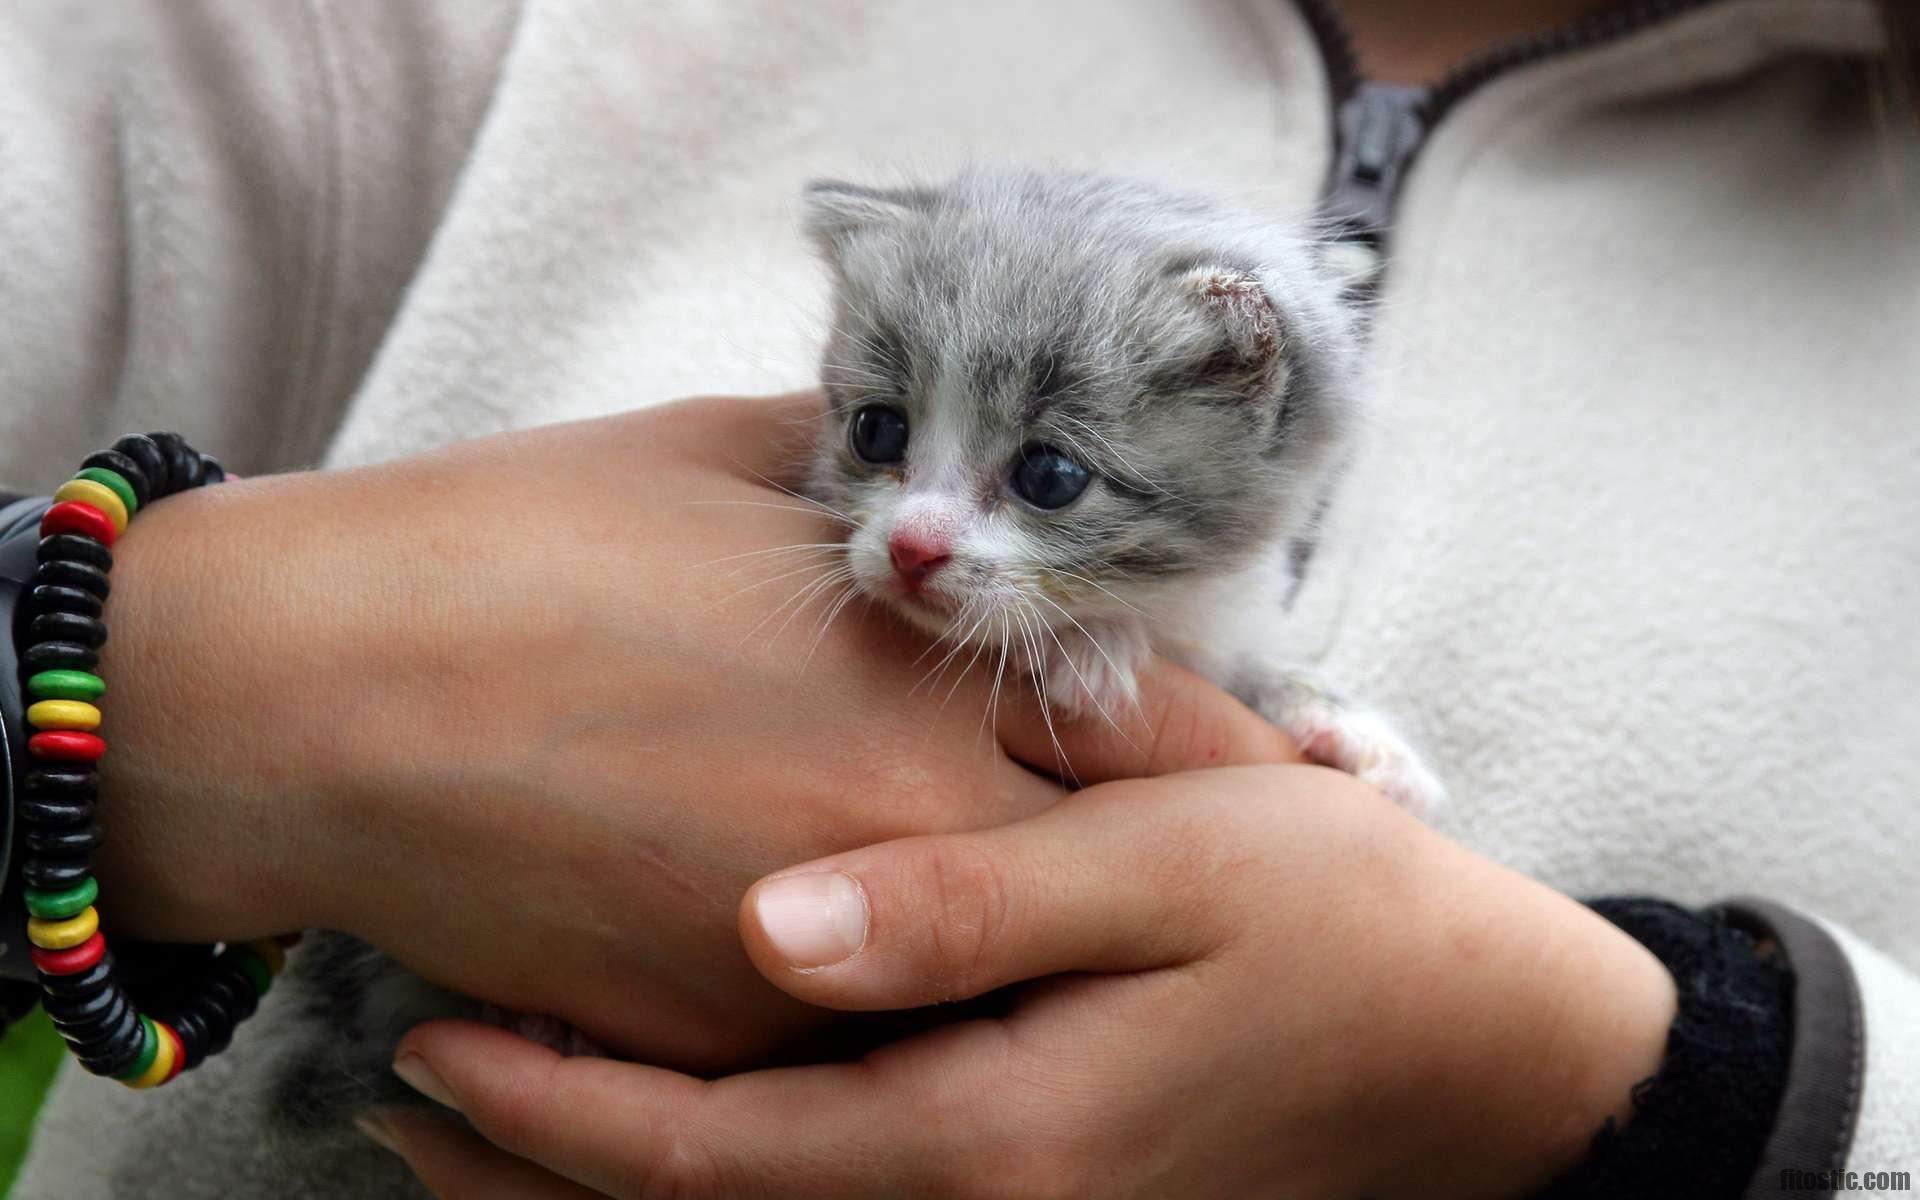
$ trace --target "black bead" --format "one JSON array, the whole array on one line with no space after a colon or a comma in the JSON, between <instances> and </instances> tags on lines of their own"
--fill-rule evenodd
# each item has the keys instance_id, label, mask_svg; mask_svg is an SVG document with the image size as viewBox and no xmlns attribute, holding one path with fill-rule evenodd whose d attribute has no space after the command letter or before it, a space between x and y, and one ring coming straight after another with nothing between
<instances>
[{"instance_id":1,"label":"black bead","mask_svg":"<svg viewBox=\"0 0 1920 1200\"><path fill-rule=\"evenodd\" d=\"M201 463L199 477L201 486L217 484L224 482L228 476L221 462L212 456L203 454L199 456Z\"/></svg>"},{"instance_id":2,"label":"black bead","mask_svg":"<svg viewBox=\"0 0 1920 1200\"><path fill-rule=\"evenodd\" d=\"M166 1022L179 1038L184 1055L182 1070L194 1069L207 1057L212 1039L207 1016L196 1009L189 1009L168 1015Z\"/></svg>"},{"instance_id":3,"label":"black bead","mask_svg":"<svg viewBox=\"0 0 1920 1200\"><path fill-rule=\"evenodd\" d=\"M167 431L150 432L147 436L158 448L165 462L167 471L165 493L170 495L194 486L197 468L197 456L179 434Z\"/></svg>"},{"instance_id":4,"label":"black bead","mask_svg":"<svg viewBox=\"0 0 1920 1200\"><path fill-rule=\"evenodd\" d=\"M97 795L97 775L92 764L71 763L38 767L28 771L23 778L25 792L31 798L89 799Z\"/></svg>"},{"instance_id":5,"label":"black bead","mask_svg":"<svg viewBox=\"0 0 1920 1200\"><path fill-rule=\"evenodd\" d=\"M29 858L22 866L22 876L27 885L43 891L63 890L78 885L90 875L90 862L86 859L63 859Z\"/></svg>"},{"instance_id":6,"label":"black bead","mask_svg":"<svg viewBox=\"0 0 1920 1200\"><path fill-rule=\"evenodd\" d=\"M221 962L215 969L212 981L217 987L226 991L232 998L236 1024L252 1016L258 1008L260 997L249 977L229 959Z\"/></svg>"},{"instance_id":7,"label":"black bead","mask_svg":"<svg viewBox=\"0 0 1920 1200\"><path fill-rule=\"evenodd\" d=\"M122 1018L101 1037L83 1044L70 1044L83 1068L96 1075L116 1075L128 1069L138 1060L145 1043L145 1030L138 1011L129 1006Z\"/></svg>"},{"instance_id":8,"label":"black bead","mask_svg":"<svg viewBox=\"0 0 1920 1200\"><path fill-rule=\"evenodd\" d=\"M104 623L95 618L85 617L78 614L57 611L39 613L32 618L28 627L29 636L35 641L71 641L97 648L107 640L107 632Z\"/></svg>"},{"instance_id":9,"label":"black bead","mask_svg":"<svg viewBox=\"0 0 1920 1200\"><path fill-rule=\"evenodd\" d=\"M93 593L82 589L57 585L41 585L30 589L28 599L34 610L39 612L54 611L68 612L91 618L101 617L103 610L103 601Z\"/></svg>"},{"instance_id":10,"label":"black bead","mask_svg":"<svg viewBox=\"0 0 1920 1200\"><path fill-rule=\"evenodd\" d=\"M55 1026L77 1054L89 1057L104 1057L125 1035L126 1027L130 1024L138 1028L140 1013L121 989L110 984L97 995L106 1005L95 1019L80 1024L64 1023L58 1018L53 1019Z\"/></svg>"},{"instance_id":11,"label":"black bead","mask_svg":"<svg viewBox=\"0 0 1920 1200\"><path fill-rule=\"evenodd\" d=\"M237 1026L256 1011L259 999L250 982L237 968L216 966L206 977L201 994L178 1014L178 1020L198 1027L195 1032L196 1041L204 1041L203 1056L221 1053L229 1044ZM189 1061L198 1062L190 1052ZM178 1031L179 1024L169 1021Z\"/></svg>"},{"instance_id":12,"label":"black bead","mask_svg":"<svg viewBox=\"0 0 1920 1200\"><path fill-rule=\"evenodd\" d=\"M50 669L73 669L91 671L98 665L98 652L91 647L73 642L42 642L30 646L21 656L22 666L28 674Z\"/></svg>"},{"instance_id":13,"label":"black bead","mask_svg":"<svg viewBox=\"0 0 1920 1200\"><path fill-rule=\"evenodd\" d=\"M38 973L43 991L50 997L61 997L91 994L95 989L105 986L112 975L114 963L111 952L103 952L101 959L93 966L82 972L64 975L53 975L42 972Z\"/></svg>"},{"instance_id":14,"label":"black bead","mask_svg":"<svg viewBox=\"0 0 1920 1200\"><path fill-rule=\"evenodd\" d=\"M61 829L43 828L28 829L24 840L29 852L39 856L56 857L84 854L102 844L104 837L102 828L97 822L76 828Z\"/></svg>"},{"instance_id":15,"label":"black bead","mask_svg":"<svg viewBox=\"0 0 1920 1200\"><path fill-rule=\"evenodd\" d=\"M112 553L103 543L91 537L72 533L61 533L42 538L37 544L36 562L44 563L58 559L71 560L97 568L101 572L110 572L113 562Z\"/></svg>"},{"instance_id":16,"label":"black bead","mask_svg":"<svg viewBox=\"0 0 1920 1200\"><path fill-rule=\"evenodd\" d=\"M146 471L130 457L116 450L109 449L97 452L87 457L82 464L82 468L93 467L115 471L129 484L139 505L146 505L151 497L151 485Z\"/></svg>"},{"instance_id":17,"label":"black bead","mask_svg":"<svg viewBox=\"0 0 1920 1200\"><path fill-rule=\"evenodd\" d=\"M102 1077L118 1077L136 1062L144 1045L144 1030L136 1017L131 1026L131 1032L127 1041L114 1043L110 1048L111 1053L83 1056L76 1054L76 1061L91 1074Z\"/></svg>"},{"instance_id":18,"label":"black bead","mask_svg":"<svg viewBox=\"0 0 1920 1200\"><path fill-rule=\"evenodd\" d=\"M110 984L96 994L105 1005L96 1008L96 1016L81 1022L64 1022L55 1016L53 1023L77 1054L96 1057L111 1049L125 1035L124 1030L129 1023L138 1026L140 1014L123 990Z\"/></svg>"},{"instance_id":19,"label":"black bead","mask_svg":"<svg viewBox=\"0 0 1920 1200\"><path fill-rule=\"evenodd\" d=\"M38 564L31 580L33 586L48 585L75 587L89 591L104 600L110 595L110 585L105 571L76 559L54 559Z\"/></svg>"},{"instance_id":20,"label":"black bead","mask_svg":"<svg viewBox=\"0 0 1920 1200\"><path fill-rule=\"evenodd\" d=\"M94 804L87 798L71 799L27 798L19 802L19 816L24 824L34 829L68 828L88 825L94 818Z\"/></svg>"},{"instance_id":21,"label":"black bead","mask_svg":"<svg viewBox=\"0 0 1920 1200\"><path fill-rule=\"evenodd\" d=\"M122 438L113 445L112 449L131 458L146 475L148 479L150 499L158 499L170 493L166 485L167 477L167 464L159 448L149 437L135 434Z\"/></svg>"},{"instance_id":22,"label":"black bead","mask_svg":"<svg viewBox=\"0 0 1920 1200\"><path fill-rule=\"evenodd\" d=\"M72 1040L87 1040L87 1031L109 1023L129 1001L124 991L107 980L92 989L75 993L44 997L43 1006L52 1022Z\"/></svg>"}]
</instances>

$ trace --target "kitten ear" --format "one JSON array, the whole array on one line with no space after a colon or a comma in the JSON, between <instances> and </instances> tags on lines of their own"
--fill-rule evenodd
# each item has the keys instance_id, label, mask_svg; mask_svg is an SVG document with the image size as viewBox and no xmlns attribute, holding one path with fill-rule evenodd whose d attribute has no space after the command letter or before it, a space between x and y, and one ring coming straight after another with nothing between
<instances>
[{"instance_id":1,"label":"kitten ear","mask_svg":"<svg viewBox=\"0 0 1920 1200\"><path fill-rule=\"evenodd\" d=\"M1201 306L1225 337L1228 354L1220 365L1230 374L1244 375L1247 383L1263 390L1274 382L1288 344L1285 325L1266 287L1251 269L1223 264L1204 264L1185 268L1178 273L1179 284Z\"/></svg>"},{"instance_id":2,"label":"kitten ear","mask_svg":"<svg viewBox=\"0 0 1920 1200\"><path fill-rule=\"evenodd\" d=\"M857 232L897 224L931 207L935 194L930 188L877 189L834 180L813 180L806 185L803 195L803 230L830 257L835 257L848 238Z\"/></svg>"}]
</instances>

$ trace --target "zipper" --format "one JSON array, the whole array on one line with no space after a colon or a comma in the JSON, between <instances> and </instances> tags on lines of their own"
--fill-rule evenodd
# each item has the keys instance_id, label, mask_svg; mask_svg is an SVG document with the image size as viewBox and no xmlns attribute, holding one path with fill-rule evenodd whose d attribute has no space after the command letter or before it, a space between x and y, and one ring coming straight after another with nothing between
<instances>
[{"instance_id":1,"label":"zipper","mask_svg":"<svg viewBox=\"0 0 1920 1200\"><path fill-rule=\"evenodd\" d=\"M1535 35L1513 40L1468 58L1423 87L1377 84L1362 75L1349 31L1334 0L1293 0L1314 38L1325 67L1330 100L1333 153L1321 195L1320 216L1329 238L1379 251L1389 238L1401 190L1409 171L1437 124L1465 99L1491 81L1517 68L1617 40L1709 3L1714 0L1625 0Z\"/></svg>"}]
</instances>

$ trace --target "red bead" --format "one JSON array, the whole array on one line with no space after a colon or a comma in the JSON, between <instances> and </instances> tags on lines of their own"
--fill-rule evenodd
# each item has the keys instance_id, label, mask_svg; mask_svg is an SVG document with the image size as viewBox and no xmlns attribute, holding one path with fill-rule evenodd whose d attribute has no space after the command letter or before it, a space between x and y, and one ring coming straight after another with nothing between
<instances>
[{"instance_id":1,"label":"red bead","mask_svg":"<svg viewBox=\"0 0 1920 1200\"><path fill-rule=\"evenodd\" d=\"M114 524L107 514L95 506L77 501L65 501L52 505L43 517L40 529L42 537L66 533L76 533L91 537L110 548L114 543L116 535Z\"/></svg>"},{"instance_id":2,"label":"red bead","mask_svg":"<svg viewBox=\"0 0 1920 1200\"><path fill-rule=\"evenodd\" d=\"M91 968L99 962L105 951L106 945L103 936L97 932L83 942L66 950L45 950L38 947L30 947L30 956L36 968L49 975L63 975L76 974Z\"/></svg>"},{"instance_id":3,"label":"red bead","mask_svg":"<svg viewBox=\"0 0 1920 1200\"><path fill-rule=\"evenodd\" d=\"M28 740L27 746L30 754L43 759L62 761L93 762L101 758L106 750L106 743L95 734L74 730L48 730L33 734Z\"/></svg>"},{"instance_id":4,"label":"red bead","mask_svg":"<svg viewBox=\"0 0 1920 1200\"><path fill-rule=\"evenodd\" d=\"M166 1023L154 1021L155 1028L165 1037L171 1041L174 1055L172 1068L163 1083L172 1079L181 1073L186 1064L186 1050L178 1034Z\"/></svg>"}]
</instances>

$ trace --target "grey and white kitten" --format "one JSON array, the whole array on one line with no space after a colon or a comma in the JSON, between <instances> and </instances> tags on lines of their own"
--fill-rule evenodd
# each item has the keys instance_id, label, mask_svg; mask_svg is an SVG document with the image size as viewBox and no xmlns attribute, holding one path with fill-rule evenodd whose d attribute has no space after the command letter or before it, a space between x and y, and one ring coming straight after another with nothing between
<instances>
[{"instance_id":1,"label":"grey and white kitten","mask_svg":"<svg viewBox=\"0 0 1920 1200\"><path fill-rule=\"evenodd\" d=\"M1362 777L1420 816L1441 802L1442 786L1379 716L1341 703L1270 644L1274 616L1293 582L1290 549L1308 534L1357 425L1358 316L1313 240L1247 212L1143 183L1086 173L973 170L943 186L881 189L818 181L805 194L805 226L834 272L832 324L823 362L827 430L807 478L809 496L847 521L846 564L856 585L913 624L956 644L982 643L1031 679L1053 711L1112 715L1136 699L1136 675L1151 653L1167 654L1232 690L1291 734L1310 757Z\"/></svg>"}]
</instances>

